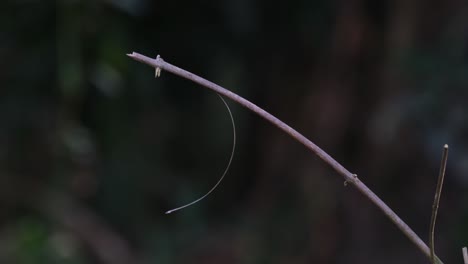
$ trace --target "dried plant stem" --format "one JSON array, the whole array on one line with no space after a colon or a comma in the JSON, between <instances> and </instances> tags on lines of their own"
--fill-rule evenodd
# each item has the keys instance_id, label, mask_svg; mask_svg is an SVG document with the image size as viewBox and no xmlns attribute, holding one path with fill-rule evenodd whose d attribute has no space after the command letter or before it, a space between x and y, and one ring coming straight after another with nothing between
<instances>
[{"instance_id":1,"label":"dried plant stem","mask_svg":"<svg viewBox=\"0 0 468 264\"><path fill-rule=\"evenodd\" d=\"M435 226L437 215L443 184L445 173L448 155L448 146L449 145L445 144L443 150L440 169L437 184L432 211L430 226L429 239L429 243L432 263L435 264L436 262L435 257L434 236L435 230Z\"/></svg>"},{"instance_id":2,"label":"dried plant stem","mask_svg":"<svg viewBox=\"0 0 468 264\"><path fill-rule=\"evenodd\" d=\"M464 262L464 264L468 264L468 252L467 247L463 247L462 250Z\"/></svg>"},{"instance_id":3,"label":"dried plant stem","mask_svg":"<svg viewBox=\"0 0 468 264\"><path fill-rule=\"evenodd\" d=\"M356 175L350 172L323 150L297 131L277 118L251 102L228 90L214 83L185 70L166 62L161 58L153 59L138 53L134 52L131 54L126 54L130 57L135 60L146 64L156 69L161 69L192 81L212 90L236 102L262 117L283 131L302 144L318 156L340 174L344 177L347 182L353 185L365 196L381 210L429 259L431 255L429 248L407 224L359 179Z\"/></svg>"}]
</instances>

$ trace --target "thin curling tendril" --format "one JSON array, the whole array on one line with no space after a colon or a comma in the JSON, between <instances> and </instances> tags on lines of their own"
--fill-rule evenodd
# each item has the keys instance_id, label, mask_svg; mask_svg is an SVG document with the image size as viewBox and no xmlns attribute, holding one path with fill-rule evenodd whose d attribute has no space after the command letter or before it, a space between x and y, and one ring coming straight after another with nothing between
<instances>
[{"instance_id":1,"label":"thin curling tendril","mask_svg":"<svg viewBox=\"0 0 468 264\"><path fill-rule=\"evenodd\" d=\"M195 204L199 202L205 198L213 192L218 186L222 181L226 175L231 165L234 156L236 143L236 132L234 119L231 111L230 108L227 103L221 95L217 93L217 94L222 101L226 107L230 117L232 125L233 135L233 141L231 154L227 165L222 175L218 181L216 183L206 194L195 200L185 205L166 211L165 214L170 214L177 211L185 208Z\"/></svg>"}]
</instances>

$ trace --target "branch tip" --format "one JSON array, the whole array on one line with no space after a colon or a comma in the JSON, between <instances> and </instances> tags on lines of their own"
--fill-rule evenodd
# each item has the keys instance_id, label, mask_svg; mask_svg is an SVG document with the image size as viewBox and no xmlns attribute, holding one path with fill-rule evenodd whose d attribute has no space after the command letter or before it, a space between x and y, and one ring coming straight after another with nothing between
<instances>
[{"instance_id":1,"label":"branch tip","mask_svg":"<svg viewBox=\"0 0 468 264\"><path fill-rule=\"evenodd\" d=\"M443 150L440 168L436 189L432 212L430 224L429 239L429 244L430 254L431 260L433 264L437 263L436 261L434 241L435 226L437 215L443 183L446 169L448 154L448 146L449 145L445 144Z\"/></svg>"},{"instance_id":2,"label":"branch tip","mask_svg":"<svg viewBox=\"0 0 468 264\"><path fill-rule=\"evenodd\" d=\"M467 247L463 247L462 250L464 262L466 264L468 264L468 252Z\"/></svg>"}]
</instances>

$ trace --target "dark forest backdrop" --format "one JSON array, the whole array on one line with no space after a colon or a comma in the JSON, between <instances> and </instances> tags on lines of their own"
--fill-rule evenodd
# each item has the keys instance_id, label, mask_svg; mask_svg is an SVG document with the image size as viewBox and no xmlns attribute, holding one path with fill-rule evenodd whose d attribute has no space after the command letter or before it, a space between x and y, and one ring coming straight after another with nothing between
<instances>
[{"instance_id":1,"label":"dark forest backdrop","mask_svg":"<svg viewBox=\"0 0 468 264\"><path fill-rule=\"evenodd\" d=\"M468 2L461 0L392 0L280 1L248 0L214 1L151 0L61 1L6 0L0 7L0 263L102 263L106 264L163 263L427 263L425 257L379 210L352 187L344 187L342 178L306 149L255 115L231 102L239 138L233 166L219 188L203 202L171 215L164 215L165 211L189 202L203 194L217 181L228 160L232 137L229 117L221 101L212 92L165 72L154 80L154 70L124 56L132 51L154 56L159 53L165 60L209 79L249 99L297 129L355 173L409 224L426 242L442 147L446 143L450 145L449 161L436 230L436 250L445 263L462 263L461 246L468 246Z\"/></svg>"}]
</instances>

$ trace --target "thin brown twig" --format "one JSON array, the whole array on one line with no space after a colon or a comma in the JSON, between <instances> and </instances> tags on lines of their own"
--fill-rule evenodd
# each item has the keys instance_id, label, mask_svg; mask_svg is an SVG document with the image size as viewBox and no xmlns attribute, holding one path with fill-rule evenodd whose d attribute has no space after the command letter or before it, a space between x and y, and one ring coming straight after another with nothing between
<instances>
[{"instance_id":1,"label":"thin brown twig","mask_svg":"<svg viewBox=\"0 0 468 264\"><path fill-rule=\"evenodd\" d=\"M468 264L468 252L467 247L463 247L462 250L463 257L464 261L464 264Z\"/></svg>"},{"instance_id":2,"label":"thin brown twig","mask_svg":"<svg viewBox=\"0 0 468 264\"><path fill-rule=\"evenodd\" d=\"M365 196L381 210L429 259L431 257L429 248L409 226L388 206L374 193L354 174L350 172L328 154L319 147L297 131L277 118L251 102L236 94L214 83L192 73L166 62L158 56L156 60L135 52L134 52L126 55L135 60L146 64L156 69L161 69L172 73L181 77L192 81L202 86L210 89L236 102L262 117L289 135L297 141L301 143L328 164L336 171L346 179L344 180L353 185Z\"/></svg>"},{"instance_id":3,"label":"thin brown twig","mask_svg":"<svg viewBox=\"0 0 468 264\"><path fill-rule=\"evenodd\" d=\"M429 244L432 264L436 264L435 256L434 235L435 231L435 227L437 215L443 184L448 156L448 146L449 145L445 144L443 150L439 174L437 184L432 211L430 226L429 239Z\"/></svg>"}]
</instances>

